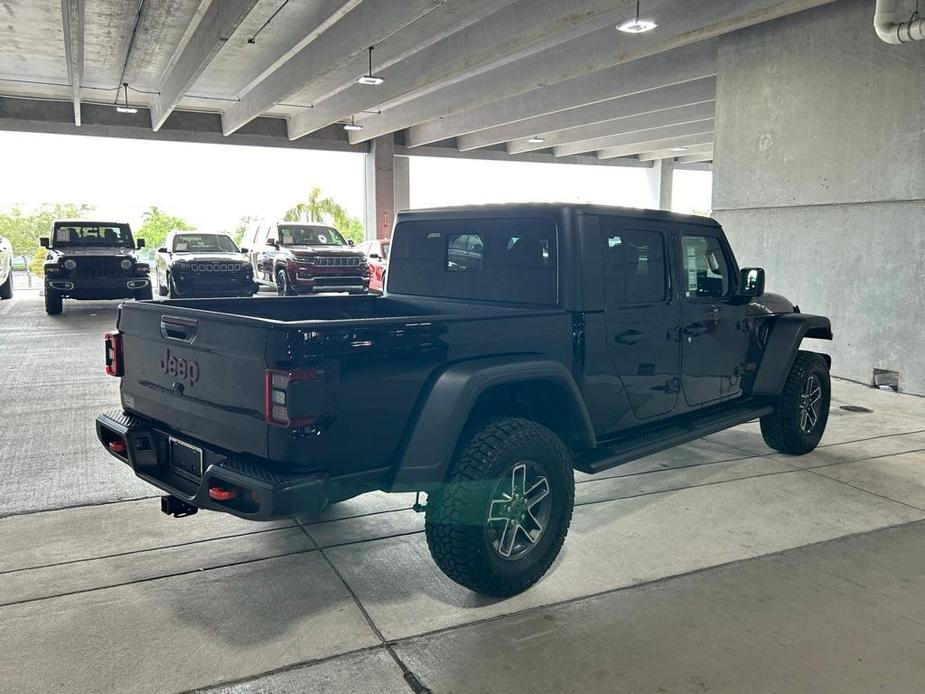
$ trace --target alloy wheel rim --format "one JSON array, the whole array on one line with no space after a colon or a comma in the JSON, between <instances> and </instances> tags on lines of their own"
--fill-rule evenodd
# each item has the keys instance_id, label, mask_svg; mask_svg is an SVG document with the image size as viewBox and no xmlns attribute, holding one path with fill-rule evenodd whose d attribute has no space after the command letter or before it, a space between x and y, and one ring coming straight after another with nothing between
<instances>
[{"instance_id":1,"label":"alloy wheel rim","mask_svg":"<svg viewBox=\"0 0 925 694\"><path fill-rule=\"evenodd\" d=\"M800 425L801 431L805 434L810 434L815 428L819 418L821 398L822 393L821 384L815 375L810 375L805 382L800 398Z\"/></svg>"},{"instance_id":2,"label":"alloy wheel rim","mask_svg":"<svg viewBox=\"0 0 925 694\"><path fill-rule=\"evenodd\" d=\"M514 464L495 486L490 499L486 523L486 532L491 549L501 558L507 560L517 560L531 552L543 536L550 518L552 501L550 484L539 465L532 461L522 461Z\"/></svg>"}]
</instances>

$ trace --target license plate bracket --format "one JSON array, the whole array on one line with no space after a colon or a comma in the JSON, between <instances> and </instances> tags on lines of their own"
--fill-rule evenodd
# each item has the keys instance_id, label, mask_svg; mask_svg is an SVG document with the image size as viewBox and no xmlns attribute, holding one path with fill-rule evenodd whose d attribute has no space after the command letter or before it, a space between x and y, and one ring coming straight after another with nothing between
<instances>
[{"instance_id":1,"label":"license plate bracket","mask_svg":"<svg viewBox=\"0 0 925 694\"><path fill-rule=\"evenodd\" d=\"M203 453L202 449L186 442L170 437L169 442L169 464L172 470L186 477L196 480L201 480L203 472Z\"/></svg>"}]
</instances>

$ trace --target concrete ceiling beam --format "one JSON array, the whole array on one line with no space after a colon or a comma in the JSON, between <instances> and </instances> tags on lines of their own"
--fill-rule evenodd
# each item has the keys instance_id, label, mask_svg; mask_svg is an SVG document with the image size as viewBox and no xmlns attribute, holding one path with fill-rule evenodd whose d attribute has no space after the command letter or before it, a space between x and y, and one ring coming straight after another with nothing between
<instances>
[{"instance_id":1,"label":"concrete ceiling beam","mask_svg":"<svg viewBox=\"0 0 925 694\"><path fill-rule=\"evenodd\" d=\"M686 153L699 156L706 154L712 155L713 147L713 143L695 146L683 147L683 151L679 151L682 147L669 148L650 151L639 154L638 158L642 161L655 161L663 159L672 159L679 158Z\"/></svg>"},{"instance_id":2,"label":"concrete ceiling beam","mask_svg":"<svg viewBox=\"0 0 925 694\"><path fill-rule=\"evenodd\" d=\"M714 155L712 149L708 152L700 154L694 154L677 157L676 161L680 164L693 164L712 161Z\"/></svg>"},{"instance_id":3,"label":"concrete ceiling beam","mask_svg":"<svg viewBox=\"0 0 925 694\"><path fill-rule=\"evenodd\" d=\"M632 144L601 149L597 153L598 159L606 159L632 156L677 147L691 148L703 145L711 145L714 139L714 132L641 142Z\"/></svg>"},{"instance_id":4,"label":"concrete ceiling beam","mask_svg":"<svg viewBox=\"0 0 925 694\"><path fill-rule=\"evenodd\" d=\"M567 143L554 148L558 156L574 155L607 149L672 138L701 135L705 133L712 133L714 129L714 119L708 119L677 125L672 125L636 132L632 132L595 138L572 143ZM641 149L634 153L648 151Z\"/></svg>"},{"instance_id":5,"label":"concrete ceiling beam","mask_svg":"<svg viewBox=\"0 0 925 694\"><path fill-rule=\"evenodd\" d=\"M360 65L365 59L368 47L374 45L410 24L416 19L442 5L445 0L378 0L368 3L357 0L348 0L339 10L309 34L296 51L239 97L239 101L222 114L223 131L227 136L293 94L313 80L326 74L346 62Z\"/></svg>"},{"instance_id":6,"label":"concrete ceiling beam","mask_svg":"<svg viewBox=\"0 0 925 694\"><path fill-rule=\"evenodd\" d=\"M390 66L384 65L376 71L386 80L376 88L353 84L290 120L290 138L296 138L364 111L387 110L494 69L605 27L610 27L628 12L629 2L609 0L528 0L508 1L465 0L447 8L470 16L475 13L478 20Z\"/></svg>"},{"instance_id":7,"label":"concrete ceiling beam","mask_svg":"<svg viewBox=\"0 0 925 694\"><path fill-rule=\"evenodd\" d=\"M600 74L615 66L689 45L802 10L829 3L834 0L687 0L682 3L653 0L646 10L660 21L658 30L641 35L622 34L609 27L562 44L528 58L522 59L400 105L368 120L363 131L351 133L350 140L355 143L530 91L538 86L544 87L590 74ZM610 96L611 85L588 104ZM530 20L529 15L523 18L523 25Z\"/></svg>"},{"instance_id":8,"label":"concrete ceiling beam","mask_svg":"<svg viewBox=\"0 0 925 694\"><path fill-rule=\"evenodd\" d=\"M455 117L430 122L410 128L407 139L409 146L418 146L457 137L458 148L463 151L509 142L539 134L548 135L572 128L626 118L713 100L715 96L715 77L706 77L687 82L578 107L473 132L466 133L457 129L464 126L465 117L471 116L471 112L464 112Z\"/></svg>"},{"instance_id":9,"label":"concrete ceiling beam","mask_svg":"<svg viewBox=\"0 0 925 694\"><path fill-rule=\"evenodd\" d=\"M514 154L549 147L593 141L599 138L633 134L644 137L648 131L660 130L667 127L674 127L708 121L712 124L715 102L709 101L703 103L634 116L601 123L542 134L543 142L537 143L522 139L507 144L508 152Z\"/></svg>"},{"instance_id":10,"label":"concrete ceiling beam","mask_svg":"<svg viewBox=\"0 0 925 694\"><path fill-rule=\"evenodd\" d=\"M75 125L81 126L81 84L83 79L84 59L84 3L80 0L61 0L62 23L68 79L70 85Z\"/></svg>"},{"instance_id":11,"label":"concrete ceiling beam","mask_svg":"<svg viewBox=\"0 0 925 694\"><path fill-rule=\"evenodd\" d=\"M159 92L151 106L152 127L154 131L159 130L190 87L209 65L225 43L258 2L258 0L223 0L209 5L180 55L160 81Z\"/></svg>"}]
</instances>

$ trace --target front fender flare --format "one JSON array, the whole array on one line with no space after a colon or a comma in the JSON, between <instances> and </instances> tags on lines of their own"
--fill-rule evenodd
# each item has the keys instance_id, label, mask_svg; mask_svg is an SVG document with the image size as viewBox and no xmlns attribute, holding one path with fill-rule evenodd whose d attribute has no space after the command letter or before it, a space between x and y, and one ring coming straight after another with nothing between
<instances>
[{"instance_id":1,"label":"front fender flare","mask_svg":"<svg viewBox=\"0 0 925 694\"><path fill-rule=\"evenodd\" d=\"M480 395L492 387L520 382L541 381L551 382L560 388L577 418L577 444L583 448L594 448L595 435L584 401L572 375L563 364L546 358L526 356L506 356L474 359L455 364L447 368L437 377L429 391L415 411L413 424L399 459L392 485L393 490L419 489L426 485L442 483L469 415Z\"/></svg>"},{"instance_id":2,"label":"front fender flare","mask_svg":"<svg viewBox=\"0 0 925 694\"><path fill-rule=\"evenodd\" d=\"M782 314L775 319L761 360L752 390L753 395L778 395L782 392L804 337L832 340L831 326L828 317L800 313Z\"/></svg>"}]
</instances>

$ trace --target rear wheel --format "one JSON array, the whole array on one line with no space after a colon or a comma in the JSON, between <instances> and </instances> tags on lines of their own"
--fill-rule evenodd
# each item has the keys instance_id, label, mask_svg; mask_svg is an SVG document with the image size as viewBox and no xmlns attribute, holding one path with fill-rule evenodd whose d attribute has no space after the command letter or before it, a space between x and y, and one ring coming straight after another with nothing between
<instances>
[{"instance_id":1,"label":"rear wheel","mask_svg":"<svg viewBox=\"0 0 925 694\"><path fill-rule=\"evenodd\" d=\"M820 441L826 427L830 403L830 381L827 362L820 354L800 350L792 367L775 412L760 419L761 432L767 446L784 453L800 455L813 451Z\"/></svg>"},{"instance_id":2,"label":"rear wheel","mask_svg":"<svg viewBox=\"0 0 925 694\"><path fill-rule=\"evenodd\" d=\"M285 270L283 268L279 268L276 273L276 283L277 293L281 296L292 296L294 293L290 286Z\"/></svg>"},{"instance_id":3,"label":"rear wheel","mask_svg":"<svg viewBox=\"0 0 925 694\"><path fill-rule=\"evenodd\" d=\"M46 287L44 300L46 313L49 315L56 315L61 314L63 306L63 300L62 296L58 291L48 287Z\"/></svg>"},{"instance_id":4,"label":"rear wheel","mask_svg":"<svg viewBox=\"0 0 925 694\"><path fill-rule=\"evenodd\" d=\"M544 575L560 551L570 524L574 502L574 481L568 453L562 441L550 430L532 421L516 418L500 418L475 429L455 458L445 485L428 496L425 530L430 551L439 568L454 581L474 591L495 596L510 596L524 591Z\"/></svg>"},{"instance_id":5,"label":"rear wheel","mask_svg":"<svg viewBox=\"0 0 925 694\"><path fill-rule=\"evenodd\" d=\"M0 299L8 299L12 298L13 294L13 282L12 267L10 270L7 279L0 287Z\"/></svg>"}]
</instances>

